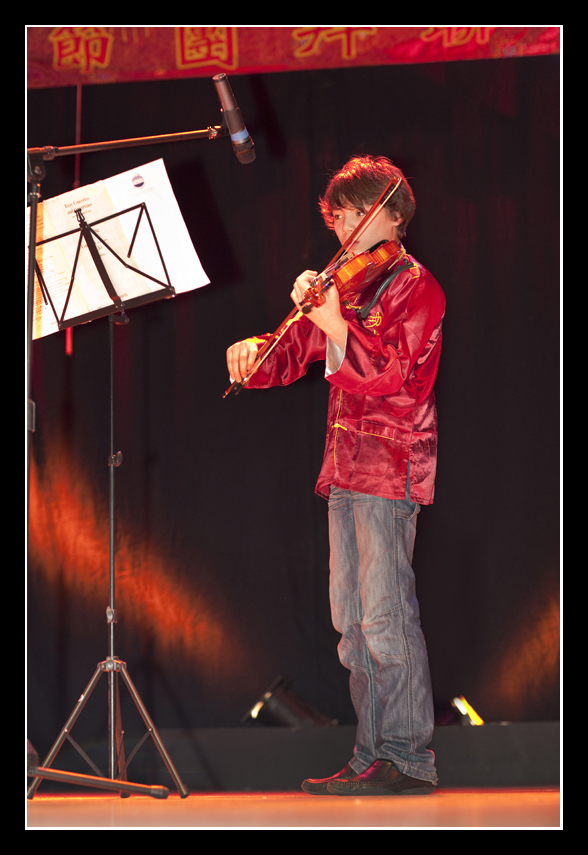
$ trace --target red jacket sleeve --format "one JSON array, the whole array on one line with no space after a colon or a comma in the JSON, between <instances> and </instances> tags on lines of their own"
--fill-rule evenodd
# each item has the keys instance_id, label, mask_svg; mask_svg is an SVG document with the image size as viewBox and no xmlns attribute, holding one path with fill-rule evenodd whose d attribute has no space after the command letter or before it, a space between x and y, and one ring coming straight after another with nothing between
<instances>
[{"instance_id":1,"label":"red jacket sleeve","mask_svg":"<svg viewBox=\"0 0 588 855\"><path fill-rule=\"evenodd\" d=\"M279 385L288 385L303 376L311 363L325 358L326 348L326 337L322 331L306 317L302 317L298 321L294 322L273 351L257 370L248 382L246 388L267 388ZM270 338L272 334L269 334L252 339L259 344Z\"/></svg>"}]
</instances>

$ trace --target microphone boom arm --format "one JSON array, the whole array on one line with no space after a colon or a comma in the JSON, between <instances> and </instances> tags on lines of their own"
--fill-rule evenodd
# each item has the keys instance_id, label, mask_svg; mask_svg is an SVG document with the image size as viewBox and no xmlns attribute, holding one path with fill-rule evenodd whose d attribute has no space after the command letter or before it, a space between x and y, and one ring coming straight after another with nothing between
<instances>
[{"instance_id":1,"label":"microphone boom arm","mask_svg":"<svg viewBox=\"0 0 588 855\"><path fill-rule=\"evenodd\" d=\"M111 149L116 149L154 144L172 142L179 142L200 139L206 139L213 140L228 136L230 132L228 127L224 124L220 126L210 126L206 129L172 134L142 137L63 147L47 146L27 149L27 155L39 155L46 161L52 160L57 156L87 153Z\"/></svg>"}]
</instances>

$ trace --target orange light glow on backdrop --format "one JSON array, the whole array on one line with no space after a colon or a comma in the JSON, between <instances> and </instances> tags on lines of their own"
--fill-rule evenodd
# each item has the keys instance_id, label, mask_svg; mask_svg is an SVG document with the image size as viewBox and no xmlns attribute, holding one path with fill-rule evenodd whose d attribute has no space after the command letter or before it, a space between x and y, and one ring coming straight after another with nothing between
<instances>
[{"instance_id":1,"label":"orange light glow on backdrop","mask_svg":"<svg viewBox=\"0 0 588 855\"><path fill-rule=\"evenodd\" d=\"M518 630L505 640L503 649L499 652L495 666L488 667L483 679L484 685L476 695L476 702L481 709L488 710L490 718L498 709L508 709L510 718L517 720L526 716L527 708L531 708L544 697L550 697L554 686L558 686L560 670L560 613L558 592L543 595L526 613L522 614Z\"/></svg>"},{"instance_id":2,"label":"orange light glow on backdrop","mask_svg":"<svg viewBox=\"0 0 588 855\"><path fill-rule=\"evenodd\" d=\"M82 598L104 611L108 602L109 581L109 545L108 508L97 502L81 468L67 455L52 447L49 461L40 472L32 458L30 480L29 553L34 571L42 574L48 583L65 585L71 594ZM116 558L116 606L126 622L148 629L163 652L185 656L196 662L200 671L227 676L240 658L234 654L239 648L233 625L227 632L228 621L207 600L206 595L188 586L168 556L155 554L124 533L117 537Z\"/></svg>"}]
</instances>

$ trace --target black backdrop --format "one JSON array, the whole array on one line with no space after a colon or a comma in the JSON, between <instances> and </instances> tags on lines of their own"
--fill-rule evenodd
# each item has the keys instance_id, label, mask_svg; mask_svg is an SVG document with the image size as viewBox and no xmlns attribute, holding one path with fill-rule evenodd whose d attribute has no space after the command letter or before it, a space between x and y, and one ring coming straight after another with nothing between
<instances>
[{"instance_id":1,"label":"black backdrop","mask_svg":"<svg viewBox=\"0 0 588 855\"><path fill-rule=\"evenodd\" d=\"M82 186L162 157L210 286L133 311L129 326L115 328L115 450L122 449L125 462L116 472L118 654L124 659L158 727L232 727L279 673L288 676L296 693L345 725L354 721L328 610L327 505L313 491L323 453L327 392L320 365L295 386L221 400L228 383L224 362L225 347L250 334L274 330L290 310L290 284L304 268L321 269L336 251L335 238L323 225L316 204L330 173L357 152L386 154L410 177L419 207L404 244L439 279L448 298L438 390L440 453L435 504L420 513L415 566L437 706L462 693L486 720L557 719L559 714L558 638L559 522L559 57L550 57L241 76L231 81L256 147L257 160L246 167L238 163L227 140L146 147L82 156ZM107 648L108 504L109 402L108 322L105 318L73 330L73 355L66 356L64 332L34 344L34 389L38 421L32 444L31 547L28 568L28 735L42 753L49 746ZM219 123L219 104L210 79L85 86L82 99L82 143L176 132ZM72 145L75 138L75 89L30 90L27 145ZM72 189L73 157L49 163L44 198ZM99 701L84 724L101 734L106 713Z\"/></svg>"}]
</instances>

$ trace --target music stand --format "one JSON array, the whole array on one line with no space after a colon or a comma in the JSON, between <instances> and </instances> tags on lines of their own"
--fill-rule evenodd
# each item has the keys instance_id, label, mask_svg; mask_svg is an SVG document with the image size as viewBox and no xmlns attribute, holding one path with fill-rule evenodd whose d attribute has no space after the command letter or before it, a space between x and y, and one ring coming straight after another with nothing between
<instances>
[{"instance_id":1,"label":"music stand","mask_svg":"<svg viewBox=\"0 0 588 855\"><path fill-rule=\"evenodd\" d=\"M142 792L157 798L167 798L168 789L128 783L126 771L131 761L148 736L152 737L181 797L185 798L190 793L182 782L135 687L124 662L114 653L114 628L117 618L115 603L114 484L114 471L122 462L122 452L114 453L114 369L113 340L114 323L129 323L125 308L176 294L159 250L164 276L160 279L136 268L131 269L161 286L129 301L121 299L100 255L96 240L112 252L123 267L130 266L121 255L113 251L95 229L97 224L130 212L130 208L88 224L81 208L76 211L79 229L78 243L69 289L61 314L57 312L36 260L38 203L41 197L41 182L46 174L44 161L62 155L191 139L215 140L233 134L235 122L243 124L225 74L213 78L221 103L222 125L192 132L59 148L28 149L28 178L30 185L30 222L27 291L27 395L28 443L35 428L35 407L31 397L32 342L35 274L38 276L43 299L50 302L59 330L105 315L109 318L110 364L110 454L108 459L109 475L109 548L110 552L109 601L106 613L109 630L108 657L98 664L93 675L41 766L37 759L28 765L28 775L33 778L26 795L31 800L43 778L119 791L124 798L134 792ZM109 776L105 777L71 736L71 730L100 679L105 672L108 677L108 712ZM86 245L108 298L103 306L81 316L65 318L74 283L82 240ZM126 761L124 755L118 677L119 673L139 712L147 730ZM51 766L66 738L97 773L97 777L53 770ZM131 256L133 244L143 215L148 219L156 244L157 237L150 221L147 208L144 204L139 211L136 228L126 258ZM75 230L48 239L59 239L74 234ZM254 156L249 155L240 162L251 162ZM30 464L30 449L27 455L27 468Z\"/></svg>"}]
</instances>

